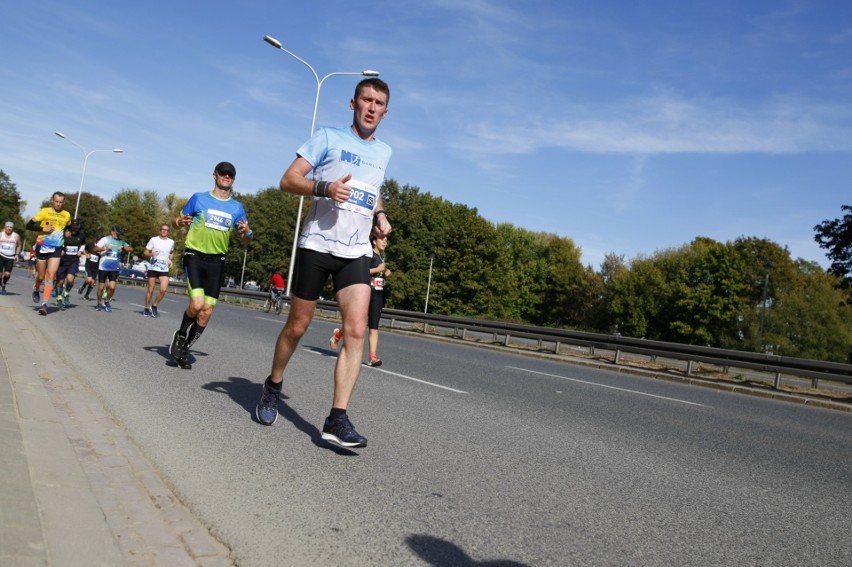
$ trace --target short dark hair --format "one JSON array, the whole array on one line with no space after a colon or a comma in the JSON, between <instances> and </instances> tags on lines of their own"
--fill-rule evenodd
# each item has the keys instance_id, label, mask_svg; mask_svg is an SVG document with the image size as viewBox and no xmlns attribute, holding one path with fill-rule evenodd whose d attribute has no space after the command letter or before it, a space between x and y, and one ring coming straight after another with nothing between
<instances>
[{"instance_id":1,"label":"short dark hair","mask_svg":"<svg viewBox=\"0 0 852 567\"><path fill-rule=\"evenodd\" d=\"M51 201L54 197L59 196L63 198L63 199L66 197L64 193L59 191L55 191L52 195L51 197Z\"/></svg>"},{"instance_id":2,"label":"short dark hair","mask_svg":"<svg viewBox=\"0 0 852 567\"><path fill-rule=\"evenodd\" d=\"M376 91L384 93L387 97L387 102L389 103L390 96L389 87L386 82L376 77L372 77L361 80L356 87L354 98L356 101L364 88L369 87L373 87Z\"/></svg>"}]
</instances>

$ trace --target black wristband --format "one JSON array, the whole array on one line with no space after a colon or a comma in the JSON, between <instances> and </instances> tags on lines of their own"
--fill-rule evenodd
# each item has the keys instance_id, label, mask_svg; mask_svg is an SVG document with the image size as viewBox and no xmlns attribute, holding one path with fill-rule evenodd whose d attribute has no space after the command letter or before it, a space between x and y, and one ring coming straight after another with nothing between
<instances>
[{"instance_id":1,"label":"black wristband","mask_svg":"<svg viewBox=\"0 0 852 567\"><path fill-rule=\"evenodd\" d=\"M378 216L380 214L384 214L387 220L387 214L385 210L379 210L374 213L374 216Z\"/></svg>"},{"instance_id":2,"label":"black wristband","mask_svg":"<svg viewBox=\"0 0 852 567\"><path fill-rule=\"evenodd\" d=\"M312 192L314 196L319 197L328 197L328 190L332 182L326 181L315 181Z\"/></svg>"}]
</instances>

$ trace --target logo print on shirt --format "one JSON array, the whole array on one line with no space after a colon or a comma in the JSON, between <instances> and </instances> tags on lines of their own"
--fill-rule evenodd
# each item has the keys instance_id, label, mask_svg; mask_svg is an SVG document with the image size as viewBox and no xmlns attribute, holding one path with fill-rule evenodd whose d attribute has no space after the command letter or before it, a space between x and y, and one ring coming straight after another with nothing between
<instances>
[{"instance_id":1,"label":"logo print on shirt","mask_svg":"<svg viewBox=\"0 0 852 567\"><path fill-rule=\"evenodd\" d=\"M352 153L345 150L341 150L341 161L346 163L350 163L356 166L361 166L361 157L357 154Z\"/></svg>"}]
</instances>

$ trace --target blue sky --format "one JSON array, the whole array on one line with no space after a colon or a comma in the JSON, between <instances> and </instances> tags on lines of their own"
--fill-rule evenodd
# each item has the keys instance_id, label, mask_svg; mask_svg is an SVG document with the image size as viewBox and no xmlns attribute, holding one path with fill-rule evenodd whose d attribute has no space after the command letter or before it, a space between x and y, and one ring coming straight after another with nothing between
<instances>
[{"instance_id":1,"label":"blue sky","mask_svg":"<svg viewBox=\"0 0 852 567\"><path fill-rule=\"evenodd\" d=\"M841 215L840 205L852 203L852 3L838 1L613 2L444 0L300 3L246 0L239 2L72 2L4 2L0 8L0 164L27 202L27 217L55 190L78 191L84 152L53 134L57 129L88 150L122 148L124 154L94 153L89 157L84 189L108 199L123 187L187 196L212 187L211 168L222 159L237 165L236 189L247 194L275 185L309 131L317 83L306 66L262 41L267 34L310 63L320 74L377 69L392 88L389 113L377 134L395 149L388 176L447 200L476 208L487 220L570 237L583 252L583 262L598 269L606 252L633 258L686 244L699 235L725 242L743 236L766 238L790 249L792 256L829 265L813 238L813 225ZM348 104L358 77L332 76L322 86L317 125L344 125L352 119Z\"/></svg>"}]
</instances>

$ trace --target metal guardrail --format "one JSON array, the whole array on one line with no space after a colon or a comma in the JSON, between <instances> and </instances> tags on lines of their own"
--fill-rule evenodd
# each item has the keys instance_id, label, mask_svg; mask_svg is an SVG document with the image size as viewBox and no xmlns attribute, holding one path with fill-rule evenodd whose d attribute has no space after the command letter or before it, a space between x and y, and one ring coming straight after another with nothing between
<instances>
[{"instance_id":1,"label":"metal guardrail","mask_svg":"<svg viewBox=\"0 0 852 567\"><path fill-rule=\"evenodd\" d=\"M584 347L593 356L599 349L613 353L613 363L619 365L624 354L644 355L653 359L662 358L685 362L685 373L688 377L695 372L697 362L722 367L727 375L731 369L746 369L774 375L773 388L778 389L784 374L811 379L811 387L818 390L820 379L852 385L852 365L847 364L674 343L603 334L475 319L445 316L390 309L383 309L382 317L392 329L402 323L428 334L431 326L437 334L441 329L460 339L470 338L474 334L490 335L493 341L511 348L513 341L521 339L535 342L537 349L559 354L564 347ZM266 292L223 287L221 291L222 296L237 298L240 303L263 303L267 296ZM334 316L338 311L336 301L319 300L318 308ZM181 282L169 282L171 292L186 294L186 285ZM121 278L123 282L146 285L145 280Z\"/></svg>"},{"instance_id":2,"label":"metal guardrail","mask_svg":"<svg viewBox=\"0 0 852 567\"><path fill-rule=\"evenodd\" d=\"M466 338L469 333L484 333L492 335L495 341L511 347L512 339L524 339L536 341L539 349L547 349L558 355L563 346L578 346L588 348L593 355L596 348L614 352L613 363L620 364L622 355L626 353L680 360L686 363L686 375L694 373L696 363L704 363L722 367L728 372L731 368L746 369L774 374L774 388L778 389L783 374L811 378L813 388L818 388L820 379L852 384L852 365L781 356L633 338L628 337L490 321L415 313L385 309L382 317L391 320L391 327L397 320L451 330L459 338Z\"/></svg>"}]
</instances>

